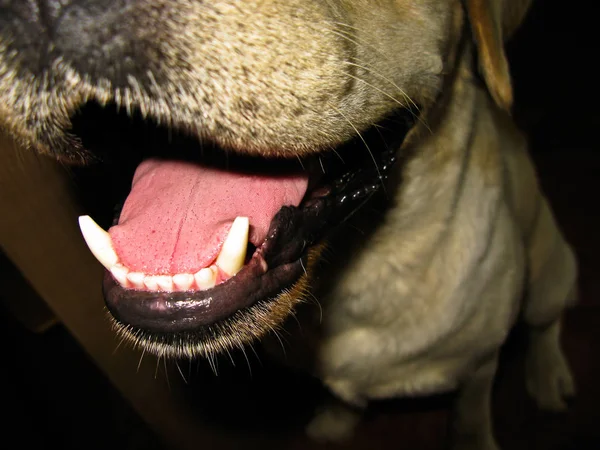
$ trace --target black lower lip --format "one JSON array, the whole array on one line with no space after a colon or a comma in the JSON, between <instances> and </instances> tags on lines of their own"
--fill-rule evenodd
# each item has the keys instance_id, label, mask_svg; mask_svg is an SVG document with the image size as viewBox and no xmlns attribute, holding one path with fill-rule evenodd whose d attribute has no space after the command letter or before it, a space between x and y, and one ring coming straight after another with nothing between
<instances>
[{"instance_id":1,"label":"black lower lip","mask_svg":"<svg viewBox=\"0 0 600 450\"><path fill-rule=\"evenodd\" d=\"M237 311L251 306L260 300L267 300L275 297L283 290L294 284L304 272L303 267L307 264L300 259L265 271L260 257L254 257L240 272L225 282L205 291L179 292L153 292L128 289L121 287L107 270L105 273L103 287L107 307L111 313L120 323L151 332L166 333L193 332L230 317Z\"/></svg>"}]
</instances>

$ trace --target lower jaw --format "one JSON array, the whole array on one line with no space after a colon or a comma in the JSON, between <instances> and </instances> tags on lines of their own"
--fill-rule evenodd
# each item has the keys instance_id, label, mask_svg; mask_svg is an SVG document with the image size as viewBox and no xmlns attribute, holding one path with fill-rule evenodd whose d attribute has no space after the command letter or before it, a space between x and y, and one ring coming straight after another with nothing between
<instances>
[{"instance_id":1,"label":"lower jaw","mask_svg":"<svg viewBox=\"0 0 600 450\"><path fill-rule=\"evenodd\" d=\"M271 332L275 332L292 313L295 307L305 300L310 287L310 282L325 244L318 244L309 250L303 259L291 264L287 270L298 275L288 286L278 288L272 295L248 301L248 306L238 309L218 320L204 323L193 315L173 320L170 327L165 327L165 321L154 321L146 314L148 310L130 316L113 304L107 303L114 329L121 338L134 347L161 357L180 359L179 358L209 357L238 348L242 348ZM110 274L106 273L104 283L104 290L114 288L116 281L110 279ZM181 300L180 306L185 310L185 300ZM125 317L131 317L133 321L127 321ZM152 300L148 299L146 304L151 304Z\"/></svg>"},{"instance_id":2,"label":"lower jaw","mask_svg":"<svg viewBox=\"0 0 600 450\"><path fill-rule=\"evenodd\" d=\"M236 312L250 307L258 301L271 299L290 287L300 278L306 265L305 256L300 259L265 271L258 258L254 258L237 274L225 282L205 291L160 292L144 291L123 288L108 271L104 272L103 290L107 306L112 315L121 323L150 332L168 333L193 332L226 319Z\"/></svg>"}]
</instances>

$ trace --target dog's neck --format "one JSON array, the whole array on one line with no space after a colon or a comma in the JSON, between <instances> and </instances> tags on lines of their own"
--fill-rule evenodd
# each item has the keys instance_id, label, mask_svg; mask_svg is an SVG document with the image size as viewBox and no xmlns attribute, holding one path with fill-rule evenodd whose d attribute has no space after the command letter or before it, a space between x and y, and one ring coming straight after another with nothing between
<instances>
[{"instance_id":1,"label":"dog's neck","mask_svg":"<svg viewBox=\"0 0 600 450\"><path fill-rule=\"evenodd\" d=\"M487 92L474 81L474 75L466 62L470 57L466 53L451 82L451 89L446 90L447 94L445 98L440 99L439 108L426 115L413 131L404 151L410 155L398 169L392 208L389 209L389 222L408 230L418 230L420 235L432 233L426 240L432 243L437 241L432 237L451 220L452 211L461 194L467 170L474 165L483 165L485 159L493 154L492 148L489 155L476 155L472 153L475 136L482 119L481 114L490 114L487 111L496 109ZM434 120L428 121L429 116Z\"/></svg>"}]
</instances>

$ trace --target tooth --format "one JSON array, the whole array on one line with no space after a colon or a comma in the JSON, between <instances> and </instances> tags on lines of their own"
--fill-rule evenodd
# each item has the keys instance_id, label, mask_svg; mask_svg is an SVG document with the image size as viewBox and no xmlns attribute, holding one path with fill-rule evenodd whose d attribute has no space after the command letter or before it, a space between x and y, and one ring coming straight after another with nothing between
<instances>
[{"instance_id":1,"label":"tooth","mask_svg":"<svg viewBox=\"0 0 600 450\"><path fill-rule=\"evenodd\" d=\"M220 253L216 261L216 265L229 276L235 275L243 266L246 254L249 228L249 219L246 217L237 217L234 221L224 243Z\"/></svg>"},{"instance_id":2,"label":"tooth","mask_svg":"<svg viewBox=\"0 0 600 450\"><path fill-rule=\"evenodd\" d=\"M164 291L171 292L173 291L173 279L171 276L167 275L161 275L155 277L159 288Z\"/></svg>"},{"instance_id":3,"label":"tooth","mask_svg":"<svg viewBox=\"0 0 600 450\"><path fill-rule=\"evenodd\" d=\"M186 291L190 289L194 281L194 276L191 274L177 274L173 276L173 282L176 288L183 291Z\"/></svg>"},{"instance_id":4,"label":"tooth","mask_svg":"<svg viewBox=\"0 0 600 450\"><path fill-rule=\"evenodd\" d=\"M157 291L158 289L158 284L156 278L156 276L145 276L144 280L144 284L147 289L153 291Z\"/></svg>"},{"instance_id":5,"label":"tooth","mask_svg":"<svg viewBox=\"0 0 600 450\"><path fill-rule=\"evenodd\" d=\"M117 264L119 259L113 247L110 235L99 226L95 222L91 217L86 215L87 216L80 216L79 221L80 229L87 244L92 253L96 258L105 268L110 269Z\"/></svg>"},{"instance_id":6,"label":"tooth","mask_svg":"<svg viewBox=\"0 0 600 450\"><path fill-rule=\"evenodd\" d=\"M113 266L110 270L114 278L118 281L121 286L125 287L129 287L129 282L127 278L127 274L129 273L129 269L119 264Z\"/></svg>"},{"instance_id":7,"label":"tooth","mask_svg":"<svg viewBox=\"0 0 600 450\"><path fill-rule=\"evenodd\" d=\"M145 274L140 272L129 272L127 275L127 279L130 281L134 288L140 289L144 288L144 282Z\"/></svg>"},{"instance_id":8,"label":"tooth","mask_svg":"<svg viewBox=\"0 0 600 450\"><path fill-rule=\"evenodd\" d=\"M203 290L209 289L213 287L216 283L216 279L217 271L215 265L208 268L204 268L197 272L194 276L198 289Z\"/></svg>"}]
</instances>

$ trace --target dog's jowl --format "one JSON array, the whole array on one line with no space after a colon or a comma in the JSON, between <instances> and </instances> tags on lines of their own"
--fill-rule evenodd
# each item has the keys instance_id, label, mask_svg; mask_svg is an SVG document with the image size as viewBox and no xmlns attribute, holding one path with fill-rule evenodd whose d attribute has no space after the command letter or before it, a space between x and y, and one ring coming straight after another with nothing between
<instances>
[{"instance_id":1,"label":"dog's jowl","mask_svg":"<svg viewBox=\"0 0 600 450\"><path fill-rule=\"evenodd\" d=\"M317 439L347 438L368 400L457 390L451 438L454 449L498 449L491 427L490 394L500 348L517 319L530 328L526 378L529 392L541 407L560 411L575 388L559 345L561 313L575 298L576 263L539 188L524 138L509 119L513 92L503 45L523 20L530 2L521 0L127 0L110 1L5 0L0 7L0 124L27 151L35 151L77 164L109 164L128 177L128 186L108 232L87 215L80 218L81 231L92 252L106 269L102 289L117 330L135 344L161 356L207 356L261 339L268 343L270 330L285 326L292 311L303 321L304 336L291 337L298 364L320 377L336 399L308 424L308 432ZM322 312L302 302L314 296L322 303Z\"/></svg>"}]
</instances>

